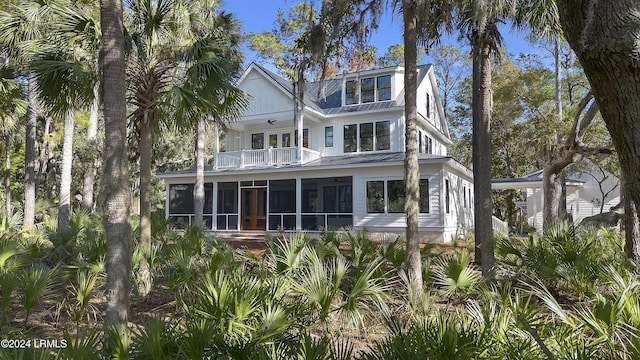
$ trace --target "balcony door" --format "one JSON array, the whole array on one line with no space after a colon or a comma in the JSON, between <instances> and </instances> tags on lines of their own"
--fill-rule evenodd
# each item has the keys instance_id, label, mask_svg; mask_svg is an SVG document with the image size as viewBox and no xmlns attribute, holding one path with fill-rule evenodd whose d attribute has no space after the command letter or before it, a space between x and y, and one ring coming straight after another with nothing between
<instances>
[{"instance_id":1,"label":"balcony door","mask_svg":"<svg viewBox=\"0 0 640 360\"><path fill-rule=\"evenodd\" d=\"M264 188L243 188L241 192L241 201L242 205L241 214L241 230L266 230L267 220L267 187Z\"/></svg>"}]
</instances>

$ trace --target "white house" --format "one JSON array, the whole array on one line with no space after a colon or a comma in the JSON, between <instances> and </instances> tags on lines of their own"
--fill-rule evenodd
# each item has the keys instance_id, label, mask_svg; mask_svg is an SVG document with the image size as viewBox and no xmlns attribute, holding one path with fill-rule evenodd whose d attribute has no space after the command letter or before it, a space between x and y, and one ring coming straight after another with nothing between
<instances>
[{"instance_id":1,"label":"white house","mask_svg":"<svg viewBox=\"0 0 640 360\"><path fill-rule=\"evenodd\" d=\"M586 218L608 211L620 203L619 179L605 170L598 167L589 160L585 160L582 166L571 169L567 172L566 187L566 204L567 212L571 217L576 225ZM526 200L526 212L529 225L535 227L537 231L542 231L543 225L543 206L544 196L542 188L542 169L519 178L511 179L493 179L492 184L492 189L520 189Z\"/></svg>"},{"instance_id":2,"label":"white house","mask_svg":"<svg viewBox=\"0 0 640 360\"><path fill-rule=\"evenodd\" d=\"M205 168L205 226L215 231L275 231L279 229L316 231L324 229L347 227L374 232L405 232L404 202L404 108L403 67L393 67L346 74L335 79L325 80L324 95L319 95L322 83L316 82L306 84L302 117L295 119L292 83L253 62L238 80L238 87L250 95L251 105L242 118L232 124L226 134L224 151L216 144L214 166ZM419 222L421 239L449 240L473 228L473 191L472 172L447 155L447 145L451 144L448 128L439 97L433 68L428 65L418 67L418 93L420 189L420 209ZM159 174L166 182L166 216L180 222L191 222L193 215L193 185L195 181L195 169Z\"/></svg>"}]
</instances>

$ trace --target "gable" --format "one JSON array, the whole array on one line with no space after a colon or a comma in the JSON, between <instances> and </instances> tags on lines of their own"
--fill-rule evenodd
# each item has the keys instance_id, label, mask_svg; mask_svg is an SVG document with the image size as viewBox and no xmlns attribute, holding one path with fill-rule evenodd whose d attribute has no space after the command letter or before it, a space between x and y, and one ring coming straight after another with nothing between
<instances>
[{"instance_id":1,"label":"gable","mask_svg":"<svg viewBox=\"0 0 640 360\"><path fill-rule=\"evenodd\" d=\"M286 92L283 88L265 75L265 74L254 67L250 67L240 80L238 87L243 91L249 95L250 99L248 108L243 115L248 116L286 111L292 111L293 107L293 102L290 94Z\"/></svg>"}]
</instances>

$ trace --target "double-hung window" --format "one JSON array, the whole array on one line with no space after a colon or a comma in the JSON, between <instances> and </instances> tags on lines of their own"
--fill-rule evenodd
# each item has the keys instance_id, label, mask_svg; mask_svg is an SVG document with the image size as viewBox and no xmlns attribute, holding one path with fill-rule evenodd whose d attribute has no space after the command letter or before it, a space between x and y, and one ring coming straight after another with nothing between
<instances>
[{"instance_id":1,"label":"double-hung window","mask_svg":"<svg viewBox=\"0 0 640 360\"><path fill-rule=\"evenodd\" d=\"M390 121L378 121L365 123L344 125L343 130L343 138L344 152L363 152L377 150L390 150Z\"/></svg>"},{"instance_id":2,"label":"double-hung window","mask_svg":"<svg viewBox=\"0 0 640 360\"><path fill-rule=\"evenodd\" d=\"M404 213L406 200L405 184L405 180L378 180L376 181L367 181L367 213ZM428 179L421 179L419 182L420 195L419 202L419 209L420 213L429 213L430 209L429 194L429 183Z\"/></svg>"}]
</instances>

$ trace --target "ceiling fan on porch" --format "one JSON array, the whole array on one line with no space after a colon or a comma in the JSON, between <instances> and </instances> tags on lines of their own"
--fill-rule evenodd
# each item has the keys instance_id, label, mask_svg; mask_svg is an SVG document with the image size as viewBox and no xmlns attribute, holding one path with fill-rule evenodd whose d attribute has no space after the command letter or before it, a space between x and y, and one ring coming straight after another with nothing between
<instances>
[{"instance_id":1,"label":"ceiling fan on porch","mask_svg":"<svg viewBox=\"0 0 640 360\"><path fill-rule=\"evenodd\" d=\"M268 124L273 125L279 120L273 119L268 119L267 122Z\"/></svg>"}]
</instances>

